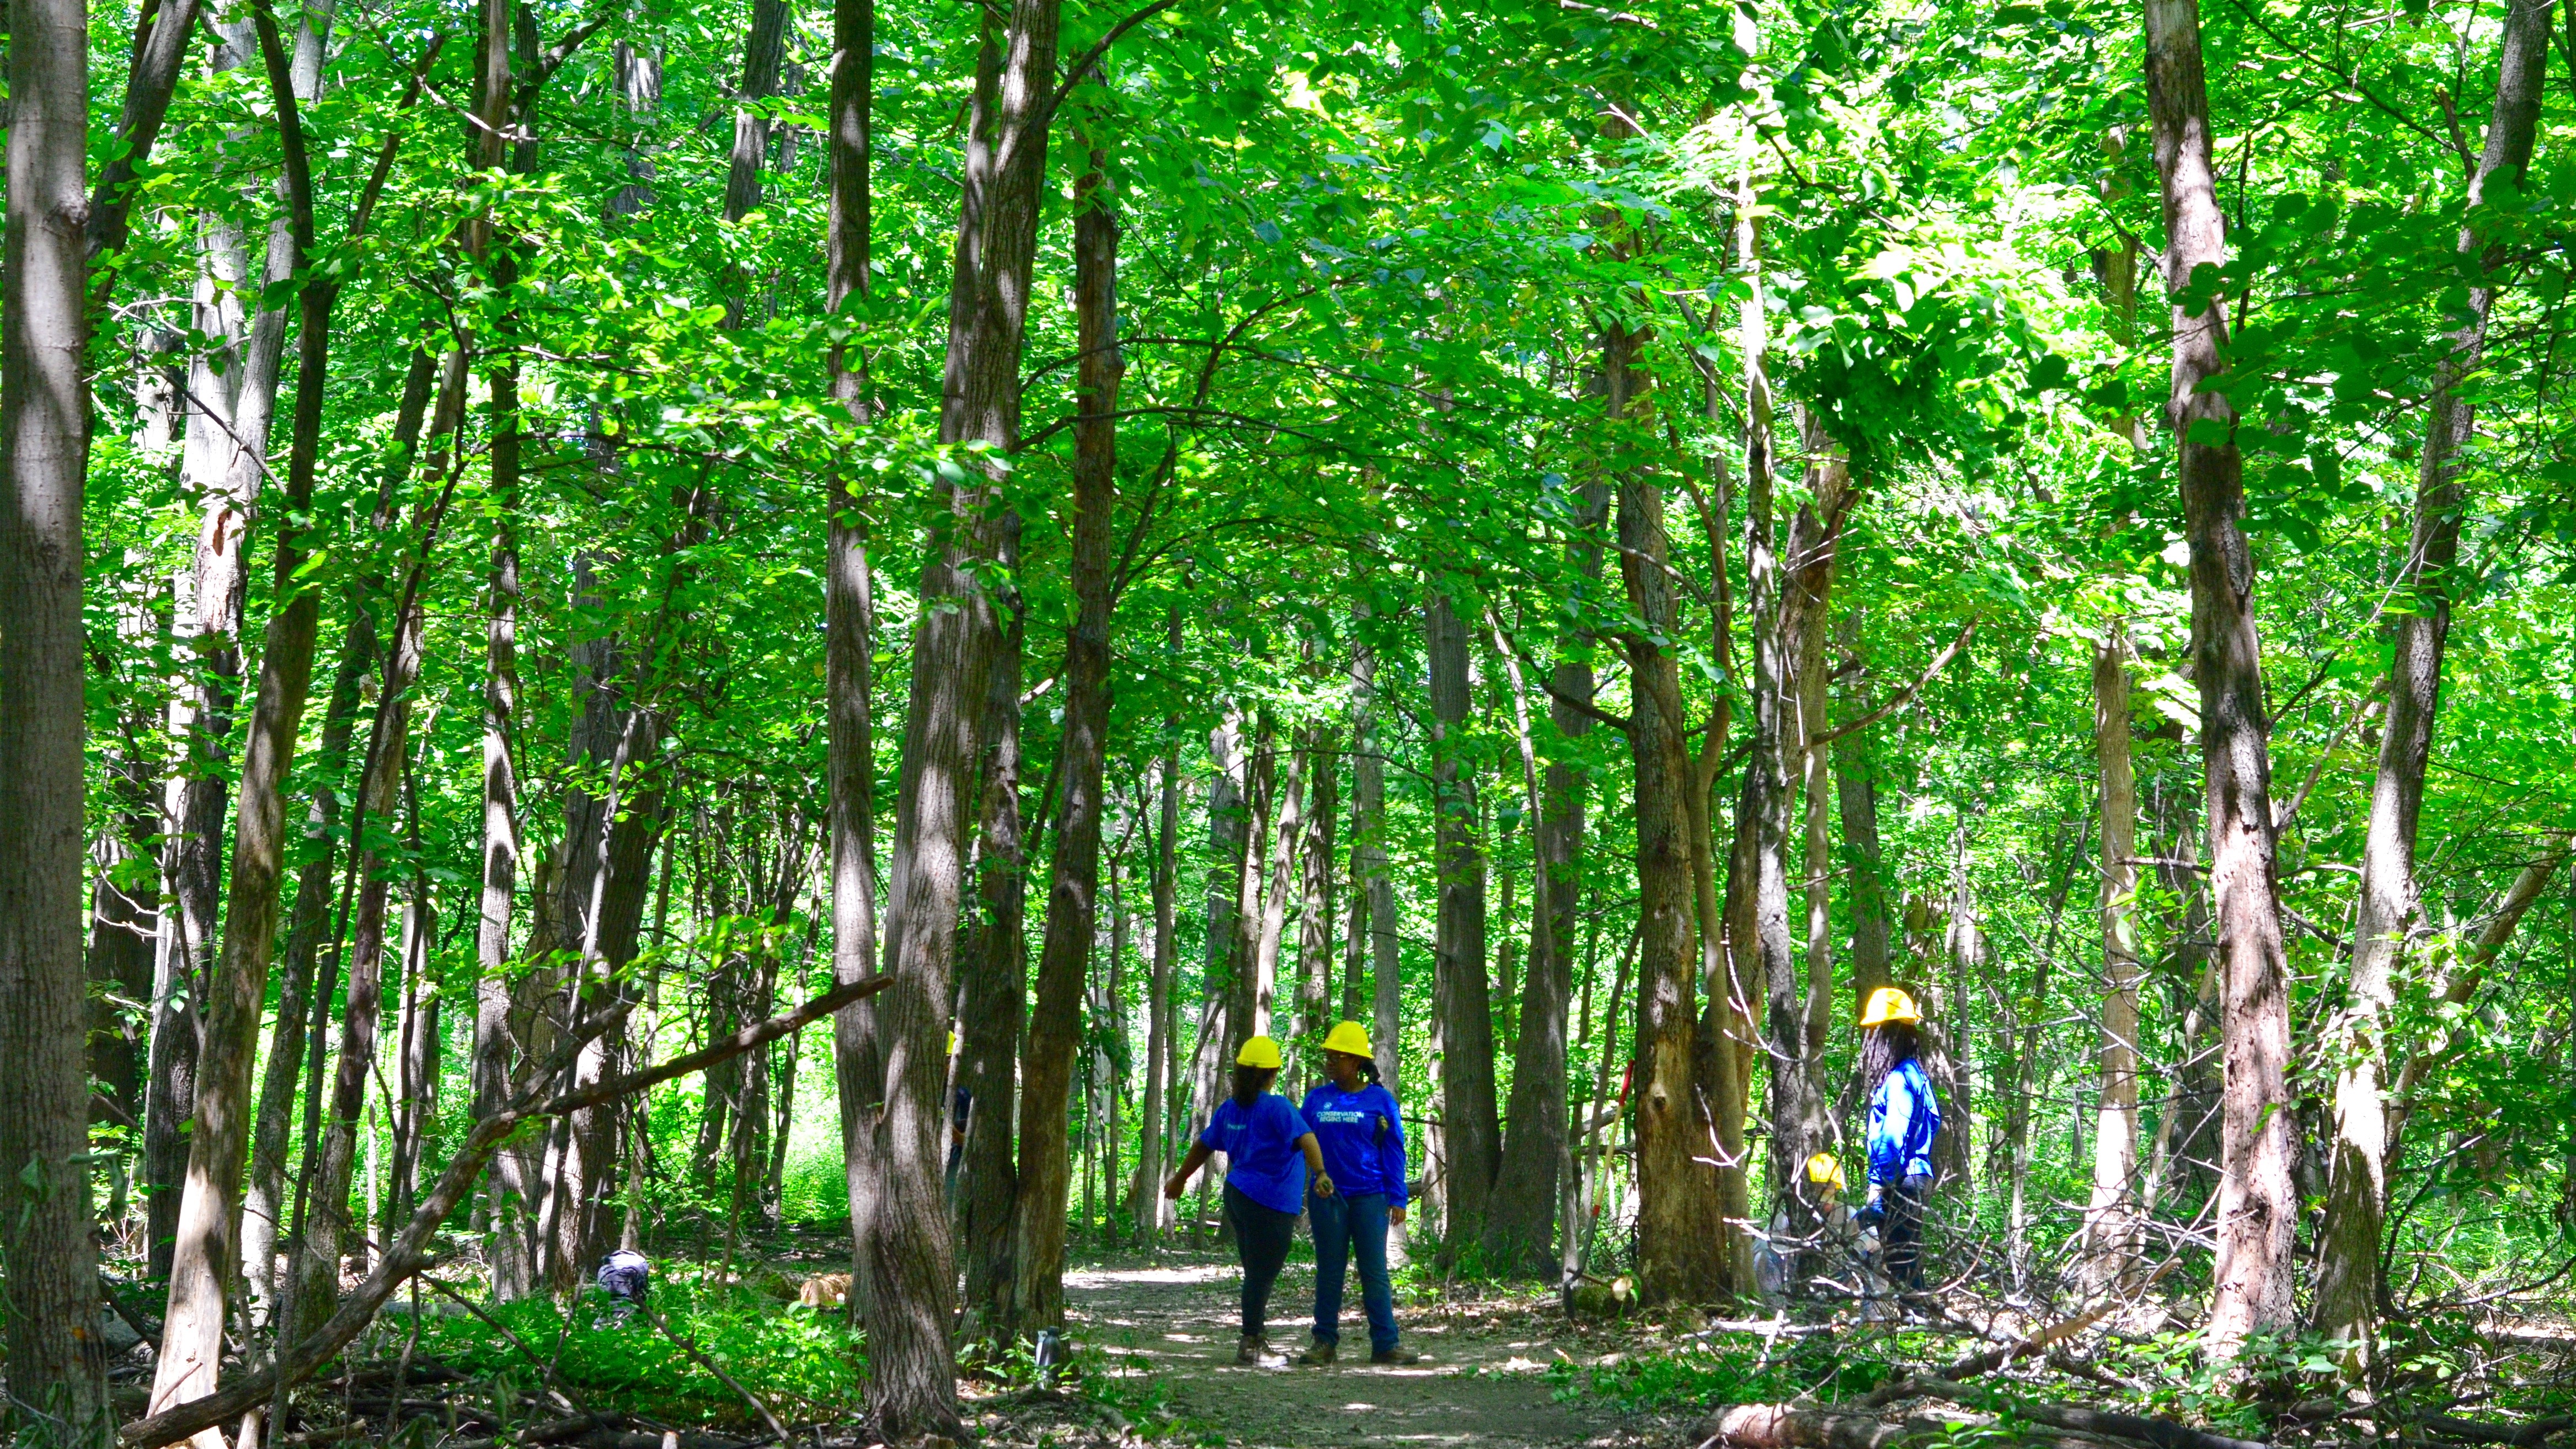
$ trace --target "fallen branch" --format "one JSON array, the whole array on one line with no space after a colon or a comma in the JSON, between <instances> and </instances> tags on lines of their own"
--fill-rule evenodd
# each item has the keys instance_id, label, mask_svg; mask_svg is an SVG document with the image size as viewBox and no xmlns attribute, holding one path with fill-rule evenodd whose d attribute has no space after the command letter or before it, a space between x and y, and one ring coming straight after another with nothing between
<instances>
[{"instance_id":1,"label":"fallen branch","mask_svg":"<svg viewBox=\"0 0 2576 1449\"><path fill-rule=\"evenodd\" d=\"M2106 1302L2074 1316L2043 1327L2014 1342L1966 1356L1930 1374L1906 1376L1883 1386L1857 1401L1860 1407L1874 1409L1929 1392L1923 1385L1945 1383L1980 1376L2045 1350L2082 1332L2106 1316L2117 1304Z\"/></svg>"},{"instance_id":2,"label":"fallen branch","mask_svg":"<svg viewBox=\"0 0 2576 1449\"><path fill-rule=\"evenodd\" d=\"M647 1320L686 1355L747 1402L782 1445L789 1439L788 1432L764 1402L729 1374L691 1340L674 1331L663 1318L648 1306L638 1305Z\"/></svg>"},{"instance_id":3,"label":"fallen branch","mask_svg":"<svg viewBox=\"0 0 2576 1449\"><path fill-rule=\"evenodd\" d=\"M534 1088L477 1123L438 1182L373 1271L320 1329L282 1354L274 1368L208 1396L121 1426L118 1442L136 1449L157 1449L227 1421L267 1402L275 1391L301 1383L359 1335L402 1283L428 1263L431 1238L461 1203L497 1149L526 1121L601 1105L754 1050L891 985L895 977L882 975L843 985L797 1009L656 1067L539 1100ZM607 1029L627 1009L622 1006L599 1014L574 1035L557 1060ZM539 1078L551 1083L556 1071Z\"/></svg>"},{"instance_id":4,"label":"fallen branch","mask_svg":"<svg viewBox=\"0 0 2576 1449\"><path fill-rule=\"evenodd\" d=\"M2101 1410L2014 1400L1986 1388L1934 1379L1915 1382L1919 1394L1973 1406L2051 1428L2123 1439L2154 1445L2159 1449L2272 1449L2268 1444L2196 1430L2169 1420Z\"/></svg>"},{"instance_id":5,"label":"fallen branch","mask_svg":"<svg viewBox=\"0 0 2576 1449\"><path fill-rule=\"evenodd\" d=\"M2441 1437L2472 1443L2527 1447L2538 1445L2552 1435L2576 1426L2576 1415L2554 1415L2519 1424L2503 1424L2443 1414L2427 1414L2415 1419L2416 1424Z\"/></svg>"},{"instance_id":6,"label":"fallen branch","mask_svg":"<svg viewBox=\"0 0 2576 1449\"><path fill-rule=\"evenodd\" d=\"M99 1276L102 1298L113 1313L144 1341L157 1344L161 1337L161 1326L159 1322L125 1302L116 1290L122 1285L103 1271Z\"/></svg>"}]
</instances>

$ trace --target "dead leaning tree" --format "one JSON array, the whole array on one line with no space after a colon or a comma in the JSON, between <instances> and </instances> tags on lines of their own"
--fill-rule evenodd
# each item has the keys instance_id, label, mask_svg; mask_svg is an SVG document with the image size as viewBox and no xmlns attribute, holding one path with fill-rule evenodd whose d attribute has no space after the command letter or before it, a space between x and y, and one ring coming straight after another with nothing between
<instances>
[{"instance_id":1,"label":"dead leaning tree","mask_svg":"<svg viewBox=\"0 0 2576 1449\"><path fill-rule=\"evenodd\" d=\"M634 1003L626 1001L577 1025L529 1090L477 1123L434 1188L369 1275L321 1328L282 1354L275 1368L206 1397L120 1427L118 1441L129 1449L158 1449L235 1418L310 1377L364 1330L400 1285L430 1264L428 1246L435 1232L466 1196L498 1149L524 1122L608 1104L761 1047L892 985L894 977L881 975L842 985L800 1007L661 1065L548 1097L542 1094L572 1070L583 1047L622 1020Z\"/></svg>"}]
</instances>

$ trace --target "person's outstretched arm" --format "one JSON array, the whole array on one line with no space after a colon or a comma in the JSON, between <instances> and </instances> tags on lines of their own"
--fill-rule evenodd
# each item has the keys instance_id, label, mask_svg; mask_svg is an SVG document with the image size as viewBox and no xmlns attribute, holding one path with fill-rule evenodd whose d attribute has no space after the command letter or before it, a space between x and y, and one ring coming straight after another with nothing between
<instances>
[{"instance_id":1,"label":"person's outstretched arm","mask_svg":"<svg viewBox=\"0 0 2576 1449\"><path fill-rule=\"evenodd\" d=\"M1294 1140L1304 1156L1315 1195L1322 1197L1334 1196L1335 1185L1326 1171L1316 1135L1310 1129Z\"/></svg>"},{"instance_id":2,"label":"person's outstretched arm","mask_svg":"<svg viewBox=\"0 0 2576 1449\"><path fill-rule=\"evenodd\" d=\"M1205 1142L1197 1142L1164 1186L1163 1192L1166 1199L1177 1200L1183 1196L1188 1182L1213 1155L1213 1150Z\"/></svg>"}]
</instances>

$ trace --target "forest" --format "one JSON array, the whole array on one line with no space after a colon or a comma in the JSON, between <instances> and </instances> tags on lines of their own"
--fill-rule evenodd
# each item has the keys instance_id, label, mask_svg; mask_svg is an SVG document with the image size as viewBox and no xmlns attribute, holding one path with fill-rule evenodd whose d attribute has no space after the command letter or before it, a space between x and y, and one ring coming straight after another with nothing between
<instances>
[{"instance_id":1,"label":"forest","mask_svg":"<svg viewBox=\"0 0 2576 1449\"><path fill-rule=\"evenodd\" d=\"M1376 1382L1388 1397L1518 1393L1585 1426L1434 1438L1881 1449L1906 1438L2240 1449L2249 1443L2546 1444L2576 1419L2576 406L2575 8L2549 0L1516 0L1470 9L1343 0L6 0L6 250L0 283L0 1217L7 1433L21 1445L1056 1443L1349 1444L1342 1420L1232 1417L1202 1363L1139 1367L1184 1303L1231 1294L1238 1221L1218 1172L1163 1192L1262 1037L1290 1102L1333 1082L1325 1033L1356 1021L1410 1151L1396 1290L1408 1333L1499 1331L1554 1353ZM1920 1008L1920 1071L1938 1105L1919 1292L1836 1227L1880 1206L1869 1005L1889 986ZM642 1318L602 1323L600 1264L623 1249L653 1265Z\"/></svg>"}]
</instances>

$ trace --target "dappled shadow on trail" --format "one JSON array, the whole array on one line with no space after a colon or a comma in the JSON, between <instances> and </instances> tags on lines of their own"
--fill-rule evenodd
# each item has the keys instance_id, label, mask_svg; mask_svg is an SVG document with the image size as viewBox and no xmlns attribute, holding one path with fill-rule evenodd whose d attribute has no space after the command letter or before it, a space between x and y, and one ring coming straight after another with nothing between
<instances>
[{"instance_id":1,"label":"dappled shadow on trail","mask_svg":"<svg viewBox=\"0 0 2576 1449\"><path fill-rule=\"evenodd\" d=\"M1107 1372L1139 1379L1135 1400L1179 1417L1183 1429L1217 1434L1246 1449L1343 1449L1347 1446L1613 1445L1635 1442L1648 1427L1637 1419L1588 1404L1555 1402L1546 1367L1560 1359L1543 1320L1525 1312L1491 1316L1398 1306L1406 1346L1426 1354L1426 1362L1406 1367L1371 1365L1355 1292L1340 1325L1343 1359L1332 1367L1308 1368L1287 1362L1308 1345L1313 1285L1312 1264L1292 1264L1274 1292L1269 1329L1274 1358L1257 1367L1236 1365L1238 1272L1227 1259L1166 1257L1156 1262L1113 1263L1067 1273L1066 1298L1073 1332L1108 1359Z\"/></svg>"}]
</instances>

